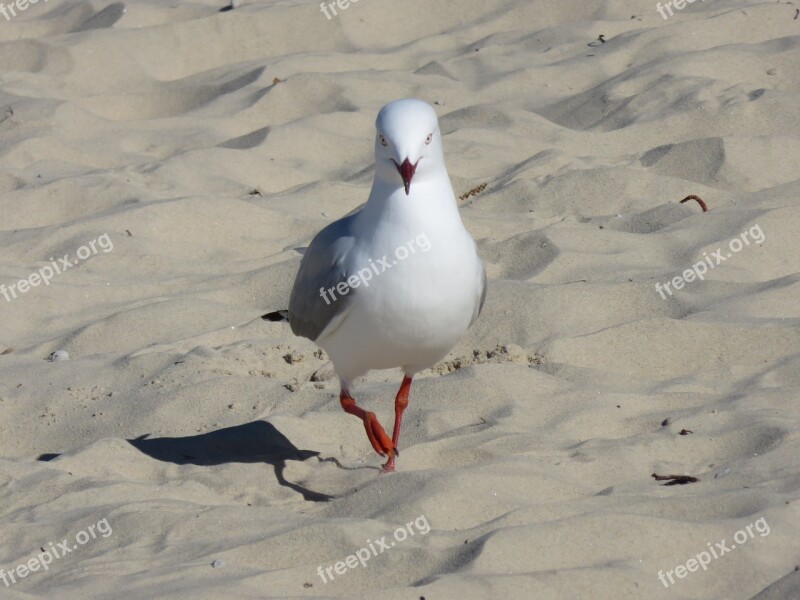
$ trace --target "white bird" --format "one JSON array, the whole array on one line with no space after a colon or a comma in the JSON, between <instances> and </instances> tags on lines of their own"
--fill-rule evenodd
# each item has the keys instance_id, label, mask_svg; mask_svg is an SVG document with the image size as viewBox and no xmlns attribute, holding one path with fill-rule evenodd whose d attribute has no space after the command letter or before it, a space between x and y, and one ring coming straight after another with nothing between
<instances>
[{"instance_id":1,"label":"white bird","mask_svg":"<svg viewBox=\"0 0 800 600\"><path fill-rule=\"evenodd\" d=\"M422 100L402 99L383 106L376 119L375 175L368 201L361 209L330 224L316 235L303 256L290 298L289 319L293 333L310 339L328 353L340 382L340 399L343 410L362 419L368 438L377 453L388 458L382 469L394 471L401 424L413 376L444 358L481 312L487 291L486 275L474 241L462 223L444 160L442 139L435 110ZM374 414L358 406L351 392L353 381L370 370L400 368L405 375L395 400L395 422L391 440Z\"/></svg>"}]
</instances>

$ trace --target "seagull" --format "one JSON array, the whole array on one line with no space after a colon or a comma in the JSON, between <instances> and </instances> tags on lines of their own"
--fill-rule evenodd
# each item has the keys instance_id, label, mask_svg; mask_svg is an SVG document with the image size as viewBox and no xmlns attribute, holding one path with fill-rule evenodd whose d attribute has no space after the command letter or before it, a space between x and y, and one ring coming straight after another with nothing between
<instances>
[{"instance_id":1,"label":"seagull","mask_svg":"<svg viewBox=\"0 0 800 600\"><path fill-rule=\"evenodd\" d=\"M387 104L379 111L376 121L374 181L367 201L361 208L326 226L316 235L304 253L290 297L288 317L293 334L312 340L328 354L340 383L341 408L362 420L369 440L376 453L388 459L382 471L394 472L403 414L407 406L413 376L443 359L480 314L486 297L487 279L475 242L462 223L444 160L442 138L435 109L419 99L400 99ZM404 376L395 400L394 432L390 439L374 413L362 409L352 395L353 381L371 370L401 369Z\"/></svg>"}]
</instances>

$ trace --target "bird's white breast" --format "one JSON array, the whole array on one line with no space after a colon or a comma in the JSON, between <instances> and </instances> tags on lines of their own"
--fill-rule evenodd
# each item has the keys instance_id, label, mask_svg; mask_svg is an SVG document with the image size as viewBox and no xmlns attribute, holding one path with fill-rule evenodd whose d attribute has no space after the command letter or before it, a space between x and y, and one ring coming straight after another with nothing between
<instances>
[{"instance_id":1,"label":"bird's white breast","mask_svg":"<svg viewBox=\"0 0 800 600\"><path fill-rule=\"evenodd\" d=\"M482 269L473 240L455 213L437 214L437 206L421 211L383 215L372 223L366 214L365 227L372 228L348 260L351 272L370 267L374 274L366 286L359 284L346 317L340 326L317 341L330 355L338 372L346 379L357 377L369 370L399 367L411 373L430 367L445 356L468 328L476 309L482 283Z\"/></svg>"}]
</instances>

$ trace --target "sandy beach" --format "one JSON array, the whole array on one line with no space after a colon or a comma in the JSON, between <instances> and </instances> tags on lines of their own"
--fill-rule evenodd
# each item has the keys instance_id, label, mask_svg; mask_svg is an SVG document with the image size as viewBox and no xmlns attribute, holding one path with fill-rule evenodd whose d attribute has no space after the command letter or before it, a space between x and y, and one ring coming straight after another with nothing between
<instances>
[{"instance_id":1,"label":"sandy beach","mask_svg":"<svg viewBox=\"0 0 800 600\"><path fill-rule=\"evenodd\" d=\"M800 9L789 3L726 0L654 2L623 0L354 1L240 0L235 8L209 0L16 0L0 8L0 594L9 600L346 598L391 600L566 599L772 600L800 598L800 251ZM437 110L448 169L465 225L477 242L490 282L484 312L444 362L416 377L405 419L397 472L384 475L359 421L342 411L328 357L273 314L286 309L302 252L317 231L366 202L372 180L375 115L391 99L422 98ZM390 423L400 373L380 370L363 377L355 391L359 402Z\"/></svg>"}]
</instances>

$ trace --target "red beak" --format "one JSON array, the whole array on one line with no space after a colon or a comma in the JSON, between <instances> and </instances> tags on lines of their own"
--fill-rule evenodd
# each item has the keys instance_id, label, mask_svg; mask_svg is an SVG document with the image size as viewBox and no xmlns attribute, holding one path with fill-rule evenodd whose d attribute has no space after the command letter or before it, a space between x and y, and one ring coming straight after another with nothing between
<instances>
[{"instance_id":1,"label":"red beak","mask_svg":"<svg viewBox=\"0 0 800 600\"><path fill-rule=\"evenodd\" d=\"M404 184L406 195L409 195L410 185L412 179L416 168L417 164L411 164L407 157L400 166L394 161L400 175Z\"/></svg>"}]
</instances>

